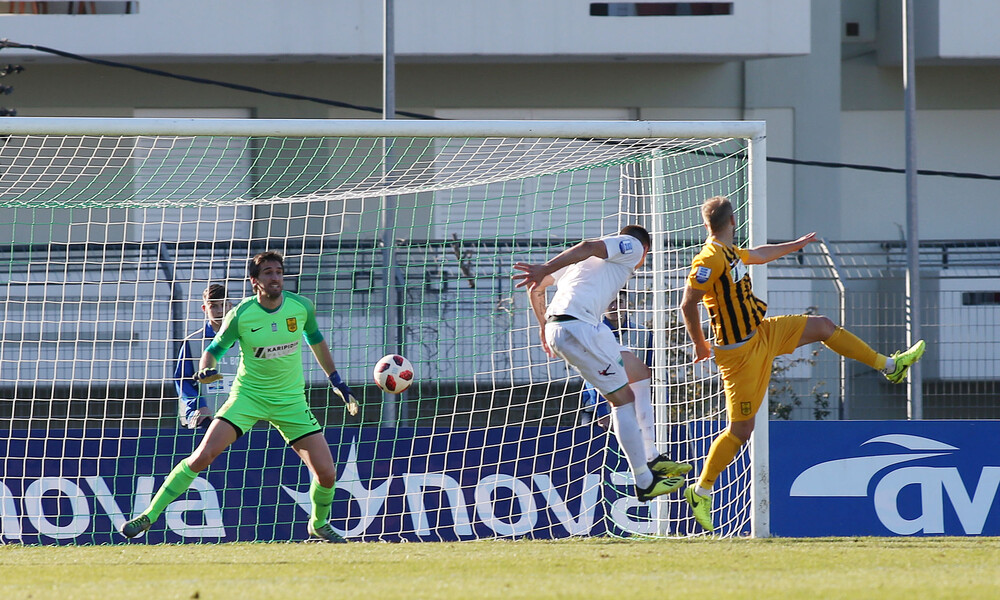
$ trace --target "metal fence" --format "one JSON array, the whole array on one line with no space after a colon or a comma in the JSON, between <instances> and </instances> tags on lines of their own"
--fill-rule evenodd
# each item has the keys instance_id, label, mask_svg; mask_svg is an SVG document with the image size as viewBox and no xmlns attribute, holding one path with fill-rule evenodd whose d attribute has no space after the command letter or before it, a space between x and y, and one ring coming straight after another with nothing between
<instances>
[{"instance_id":1,"label":"metal fence","mask_svg":"<svg viewBox=\"0 0 1000 600\"><path fill-rule=\"evenodd\" d=\"M176 404L169 378L178 342L200 322L200 287L207 281L230 281L234 298L250 291L242 287L246 257L267 247L295 256L289 288L315 299L322 326L347 335L333 352L352 380L367 381L367 368L381 352L384 304L379 251L372 242L298 243L294 247L274 239L253 244L200 244L36 245L12 247L7 267L0 275L0 305L3 313L0 417L114 421L124 419L173 418ZM428 379L461 383L465 374L487 373L485 381L468 381L448 394L440 384L431 391L435 401L423 404L416 389L404 411L415 424L432 424L442 410L455 415L460 396L479 411L483 394L504 400L497 410L509 412L534 393L553 393L552 386L533 391L532 385L570 377L562 363L545 360L526 307L511 303L510 262L549 256L552 242L537 246L509 241L456 245L452 239L409 244L398 253L407 301L406 315L411 358L420 362ZM923 361L924 418L971 419L1000 418L1000 240L922 242L922 323L928 349ZM905 336L905 245L900 242L832 242L814 244L769 266L769 315L811 312L827 315L887 355L903 347ZM816 344L776 360L771 393L772 419L906 419L905 386L892 385L874 371ZM545 409L564 416L576 393L568 388ZM323 375L314 369L306 375L325 391Z\"/></svg>"},{"instance_id":2,"label":"metal fence","mask_svg":"<svg viewBox=\"0 0 1000 600\"><path fill-rule=\"evenodd\" d=\"M928 419L979 419L1000 418L1000 240L930 241L920 244L921 282L921 323L928 350L922 360L924 417ZM802 252L787 256L769 267L770 314L788 314L809 310L829 316L886 355L905 347L906 292L905 287L906 265L905 242L851 242L815 243ZM788 382L786 393L772 396L771 401L785 402L789 418L810 419L827 410L824 418L865 419L906 419L906 391L904 385L891 385L877 373L855 361L845 360L821 345L797 351L791 359L779 360L775 375L778 389Z\"/></svg>"}]
</instances>

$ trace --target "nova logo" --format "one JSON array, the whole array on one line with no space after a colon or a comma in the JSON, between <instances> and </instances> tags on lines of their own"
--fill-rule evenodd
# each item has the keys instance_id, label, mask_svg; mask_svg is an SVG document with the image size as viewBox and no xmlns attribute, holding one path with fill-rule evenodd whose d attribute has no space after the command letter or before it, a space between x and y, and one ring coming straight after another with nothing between
<instances>
[{"instance_id":1,"label":"nova logo","mask_svg":"<svg viewBox=\"0 0 1000 600\"><path fill-rule=\"evenodd\" d=\"M1000 487L1000 466L984 466L977 481L968 487L955 466L939 467L908 465L889 470L876 483L872 498L876 514L880 522L893 533L901 535L945 533L944 500L947 496L966 534L981 534ZM861 445L879 442L898 446L911 452L874 455L833 460L814 465L798 475L791 485L790 497L867 497L871 481L887 468L924 459L953 454L958 448L930 438L904 434L886 434L869 439ZM915 486L919 493L919 507L909 506L901 510L899 495L908 486Z\"/></svg>"}]
</instances>

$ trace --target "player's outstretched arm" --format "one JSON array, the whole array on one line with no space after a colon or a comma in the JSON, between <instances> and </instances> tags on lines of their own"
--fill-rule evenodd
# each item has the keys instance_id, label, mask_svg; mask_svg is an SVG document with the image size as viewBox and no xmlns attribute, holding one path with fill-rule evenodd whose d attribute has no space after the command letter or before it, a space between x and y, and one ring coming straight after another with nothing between
<instances>
[{"instance_id":1,"label":"player's outstretched arm","mask_svg":"<svg viewBox=\"0 0 1000 600\"><path fill-rule=\"evenodd\" d=\"M779 244L770 244L757 247L749 250L747 264L762 264L775 260L792 252L800 250L810 243L816 241L816 232L812 232L793 241Z\"/></svg>"},{"instance_id":2,"label":"player's outstretched arm","mask_svg":"<svg viewBox=\"0 0 1000 600\"><path fill-rule=\"evenodd\" d=\"M555 356L548 344L545 334L545 314L547 302L546 301L545 290L553 281L552 276L547 276L538 287L528 290L528 297L534 314L539 325L539 331L540 341L543 349L550 358Z\"/></svg>"},{"instance_id":3,"label":"player's outstretched arm","mask_svg":"<svg viewBox=\"0 0 1000 600\"><path fill-rule=\"evenodd\" d=\"M698 304L705 295L704 291L686 285L680 307L684 320L686 330L694 345L695 351L695 357L694 362L699 362L708 358L711 354L711 347L706 339L702 329Z\"/></svg>"},{"instance_id":4,"label":"player's outstretched arm","mask_svg":"<svg viewBox=\"0 0 1000 600\"><path fill-rule=\"evenodd\" d=\"M344 401L348 413L352 416L358 415L359 407L359 403L350 388L338 373L328 345L325 340L323 340L315 344L310 345L310 348L324 372L327 373L329 381L333 387L336 394Z\"/></svg>"},{"instance_id":5,"label":"player's outstretched arm","mask_svg":"<svg viewBox=\"0 0 1000 600\"><path fill-rule=\"evenodd\" d=\"M546 277L563 268L582 261L593 256L605 259L608 257L607 248L604 242L600 240L589 240L578 243L543 264L536 264L520 262L514 264L513 268L523 272L514 275L512 279L519 280L515 287L527 287L529 291L539 286Z\"/></svg>"}]
</instances>

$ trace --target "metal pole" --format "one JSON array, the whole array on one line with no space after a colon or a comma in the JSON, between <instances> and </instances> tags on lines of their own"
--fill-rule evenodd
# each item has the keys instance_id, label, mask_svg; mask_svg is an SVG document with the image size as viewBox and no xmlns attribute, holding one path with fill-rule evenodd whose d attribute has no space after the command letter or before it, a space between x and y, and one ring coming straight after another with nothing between
<instances>
[{"instance_id":1,"label":"metal pole","mask_svg":"<svg viewBox=\"0 0 1000 600\"><path fill-rule=\"evenodd\" d=\"M383 119L395 119L395 53L394 30L394 0L383 0L384 29L383 44Z\"/></svg>"},{"instance_id":2,"label":"metal pole","mask_svg":"<svg viewBox=\"0 0 1000 600\"><path fill-rule=\"evenodd\" d=\"M915 113L916 102L915 86L913 0L903 0L903 11L904 75L905 165L907 243L907 275L906 279L907 303L907 347L921 339L921 311L918 217L917 204ZM910 368L908 386L908 419L919 420L923 418L922 386L922 366L918 363Z\"/></svg>"},{"instance_id":3,"label":"metal pole","mask_svg":"<svg viewBox=\"0 0 1000 600\"><path fill-rule=\"evenodd\" d=\"M758 538L770 537L770 457L768 397L766 393L761 406L755 416L755 425L751 438L750 452L751 472L750 494L751 498L751 536ZM763 131L749 140L748 168L749 172L748 192L750 200L749 229L749 243L751 247L767 244L767 224L766 137ZM768 290L767 265L751 265L750 270L755 293L766 299Z\"/></svg>"},{"instance_id":4,"label":"metal pole","mask_svg":"<svg viewBox=\"0 0 1000 600\"><path fill-rule=\"evenodd\" d=\"M166 243L160 242L158 246L158 260L159 268L163 272L169 286L171 299L169 314L170 314L172 342L171 347L172 357L176 358L179 354L181 345L186 336L186 316L183 296L180 282L177 281L174 266L175 260Z\"/></svg>"},{"instance_id":5,"label":"metal pole","mask_svg":"<svg viewBox=\"0 0 1000 600\"><path fill-rule=\"evenodd\" d=\"M401 347L403 341L402 296L398 286L394 247L395 243L395 226L396 198L388 193L394 161L392 137L382 137L382 175L383 193L381 197L380 224L380 238L385 305L383 311L384 320L383 347L384 354L404 352ZM393 0L383 0L384 31L383 40L383 120L395 119L395 88L394 11ZM406 405L398 395L382 392L382 425L392 427L400 425L400 407Z\"/></svg>"},{"instance_id":6,"label":"metal pole","mask_svg":"<svg viewBox=\"0 0 1000 600\"><path fill-rule=\"evenodd\" d=\"M839 322L842 327L847 327L846 292L846 286L839 267L839 261L830 249L830 246L826 239L821 239L820 248L825 259L833 274L833 279L838 295L838 314ZM848 397L846 359L843 355L839 355L839 394L840 394L838 415L840 420L846 420L850 418L850 407Z\"/></svg>"}]
</instances>

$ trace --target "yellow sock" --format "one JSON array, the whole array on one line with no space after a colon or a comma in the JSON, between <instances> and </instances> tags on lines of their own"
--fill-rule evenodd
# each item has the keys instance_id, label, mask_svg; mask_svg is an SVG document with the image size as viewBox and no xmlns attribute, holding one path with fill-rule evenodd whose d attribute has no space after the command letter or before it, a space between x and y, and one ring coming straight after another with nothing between
<instances>
[{"instance_id":1,"label":"yellow sock","mask_svg":"<svg viewBox=\"0 0 1000 600\"><path fill-rule=\"evenodd\" d=\"M723 470L732 462L744 442L727 428L722 434L715 438L710 448L698 485L707 490L713 487L716 479Z\"/></svg>"},{"instance_id":2,"label":"yellow sock","mask_svg":"<svg viewBox=\"0 0 1000 600\"><path fill-rule=\"evenodd\" d=\"M837 327L835 331L828 339L823 342L828 348L841 355L855 360L878 370L883 370L886 365L887 357L875 351L859 338L841 327Z\"/></svg>"}]
</instances>

